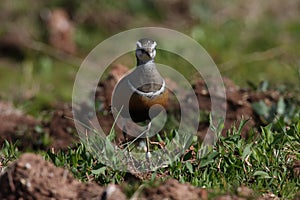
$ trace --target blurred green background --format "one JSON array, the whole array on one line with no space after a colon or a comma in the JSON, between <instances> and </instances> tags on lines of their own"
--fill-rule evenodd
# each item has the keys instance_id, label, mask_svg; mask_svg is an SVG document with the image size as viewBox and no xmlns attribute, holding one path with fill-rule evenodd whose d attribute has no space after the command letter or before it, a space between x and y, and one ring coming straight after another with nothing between
<instances>
[{"instance_id":1,"label":"blurred green background","mask_svg":"<svg viewBox=\"0 0 300 200\"><path fill-rule=\"evenodd\" d=\"M0 18L1 23L0 32L0 98L11 101L33 114L44 108L54 105L58 102L71 100L73 82L77 71L84 57L97 45L105 39L120 32L133 28L148 26L154 26L170 28L184 33L190 36L200 43L212 57L219 68L221 74L228 77L241 87L246 87L250 81L257 85L262 81L269 81L272 86L288 88L292 91L298 91L300 83L300 2L296 0L290 0L283 3L279 0L268 1L250 0L241 1L233 0L226 1L210 0L199 1L195 0L126 0L122 1L94 0L83 1L77 0L70 1L64 0L41 1L27 0L14 1L2 0L0 4L1 9ZM65 16L71 27L62 40L66 43L61 47L50 38L55 36L55 27ZM189 67L183 67L188 64L175 56L158 53L157 60L162 63L166 62L173 66L178 65L185 69L186 76L193 74ZM135 62L134 53L115 61L128 66L134 66ZM58 9L63 13L53 23L49 20Z\"/></svg>"}]
</instances>

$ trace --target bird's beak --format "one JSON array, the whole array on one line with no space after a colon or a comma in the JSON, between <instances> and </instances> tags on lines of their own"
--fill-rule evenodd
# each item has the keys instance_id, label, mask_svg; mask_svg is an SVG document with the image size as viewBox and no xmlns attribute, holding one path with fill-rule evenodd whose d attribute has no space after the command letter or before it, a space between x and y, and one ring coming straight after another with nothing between
<instances>
[{"instance_id":1,"label":"bird's beak","mask_svg":"<svg viewBox=\"0 0 300 200\"><path fill-rule=\"evenodd\" d=\"M146 49L146 51L145 51L148 56L151 57L151 52L152 54L151 49Z\"/></svg>"},{"instance_id":2,"label":"bird's beak","mask_svg":"<svg viewBox=\"0 0 300 200\"><path fill-rule=\"evenodd\" d=\"M146 54L150 57L148 58L153 58L153 52L151 48L147 49L146 50Z\"/></svg>"}]
</instances>

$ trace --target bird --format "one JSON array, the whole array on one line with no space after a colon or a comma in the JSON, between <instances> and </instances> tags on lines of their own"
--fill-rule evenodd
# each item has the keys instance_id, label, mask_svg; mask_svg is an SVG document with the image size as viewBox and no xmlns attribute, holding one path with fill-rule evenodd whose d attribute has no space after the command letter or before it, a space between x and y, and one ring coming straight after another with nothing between
<instances>
[{"instance_id":1,"label":"bird","mask_svg":"<svg viewBox=\"0 0 300 200\"><path fill-rule=\"evenodd\" d=\"M137 41L135 53L136 59L136 67L123 77L119 81L114 88L111 105L112 112L118 113L125 123L122 128L125 139L127 138L127 134L126 125L126 120L129 119L136 123L141 122L148 122L147 129L141 133L146 139L146 157L148 160L151 156L149 142L149 134L153 117L154 118L160 114L162 110L166 108L168 103L168 92L165 81L157 69L154 61L156 54L157 43L153 40L148 38L142 38ZM142 136L140 135L136 137Z\"/></svg>"}]
</instances>

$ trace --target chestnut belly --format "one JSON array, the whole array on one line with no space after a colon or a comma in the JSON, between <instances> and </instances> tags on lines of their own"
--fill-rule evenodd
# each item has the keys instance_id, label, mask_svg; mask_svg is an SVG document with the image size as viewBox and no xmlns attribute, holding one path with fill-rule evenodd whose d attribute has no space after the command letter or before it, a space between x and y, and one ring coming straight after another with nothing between
<instances>
[{"instance_id":1,"label":"chestnut belly","mask_svg":"<svg viewBox=\"0 0 300 200\"><path fill-rule=\"evenodd\" d=\"M153 108L151 110L151 112L153 117L157 116L162 110L161 106L153 107L151 106L153 106L158 104L165 108L166 108L168 101L168 92L166 91L160 95L156 97L151 98L143 96L141 96L135 93L131 96L129 103L129 111L131 118L134 122L140 122L148 120L150 120L149 111L151 107Z\"/></svg>"}]
</instances>

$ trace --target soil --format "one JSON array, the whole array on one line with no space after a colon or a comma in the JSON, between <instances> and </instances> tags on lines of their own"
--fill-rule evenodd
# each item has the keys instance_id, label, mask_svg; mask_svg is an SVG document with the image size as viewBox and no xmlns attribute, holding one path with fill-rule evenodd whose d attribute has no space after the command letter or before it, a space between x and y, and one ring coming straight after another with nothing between
<instances>
[{"instance_id":1,"label":"soil","mask_svg":"<svg viewBox=\"0 0 300 200\"><path fill-rule=\"evenodd\" d=\"M41 122L32 117L25 114L21 111L15 108L9 103L0 101L0 119L2 123L0 125L0 146L5 139L14 142L18 141L20 149L47 149L51 148L58 149L65 149L79 141L74 125L71 105L66 103L58 105L53 113L52 118L49 122ZM226 120L224 124L223 134L235 124L238 126L241 119L247 119L248 121L242 130L241 135L246 138L248 131L252 128L259 127L263 122L254 112L251 106L253 102L263 101L268 105L278 101L280 95L277 91L258 92L250 90L239 89L232 81L227 78L223 78L226 89L226 105L219 104L227 107ZM92 120L98 120L105 133L109 133L114 122L114 119L110 111L111 96L115 85L118 81L129 69L122 65L114 65L110 71L106 80L100 82L97 89L95 99L101 106L97 114L97 119L89 119ZM211 105L210 98L205 82L200 79L193 84L195 93L199 102L199 110L209 113ZM167 113L176 117L180 116L180 106L171 92L167 109ZM207 119L199 123L198 134L202 139L205 136L209 123ZM43 131L50 135L50 143L46 145L41 142L42 133L37 131L36 126L42 127ZM121 130L116 126L117 138L118 143L123 142L124 138ZM169 89L174 90L178 89L176 82L166 79ZM91 109L88 105L82 105L80 109L85 111ZM186 99L189 99L189 94L186 94Z\"/></svg>"},{"instance_id":2,"label":"soil","mask_svg":"<svg viewBox=\"0 0 300 200\"><path fill-rule=\"evenodd\" d=\"M0 185L1 189L0 194L0 199L7 200L24 199L28 200L35 199L43 200L44 199L81 199L122 200L127 198L120 186L112 184L105 186L99 186L98 184L90 182L84 183L77 181L67 169L56 167L51 163L44 160L41 156L30 153L25 153L18 159L8 166L4 173L0 177ZM179 200L183 199L192 200L196 200L200 199L204 200L208 199L209 191L206 189L194 187L188 183L180 183L174 179L170 179L159 185L151 187L150 186L137 190L131 199L168 199ZM253 197L253 191L246 187L240 187L236 195L233 196L227 195L216 198L218 199L237 199L241 200ZM265 200L269 198L261 198Z\"/></svg>"},{"instance_id":3,"label":"soil","mask_svg":"<svg viewBox=\"0 0 300 200\"><path fill-rule=\"evenodd\" d=\"M58 49L66 53L71 54L75 54L77 50L75 49L77 49L74 38L74 26L67 12L63 9L55 9L44 15L43 18L45 21L46 26L48 33L48 40L49 44Z\"/></svg>"},{"instance_id":4,"label":"soil","mask_svg":"<svg viewBox=\"0 0 300 200\"><path fill-rule=\"evenodd\" d=\"M3 144L4 140L7 140L15 142L17 141L22 142L22 148L34 148L36 144L32 141L37 141L38 137L38 136L34 131L34 127L39 124L39 121L30 116L26 115L22 111L15 108L13 106L11 103L7 102L0 101L0 145Z\"/></svg>"},{"instance_id":5,"label":"soil","mask_svg":"<svg viewBox=\"0 0 300 200\"><path fill-rule=\"evenodd\" d=\"M4 173L0 177L0 184L1 190L0 195L0 199L6 200L23 199L75 199L99 199L104 200L123 199L127 199L121 187L113 184L104 187L92 182L86 183L82 183L75 179L71 173L67 169L56 167L51 163L44 160L41 156L30 153L25 153L18 159L8 166ZM177 200L185 199L189 200L208 199L209 193L208 189L198 188L193 186L188 183L179 183L178 180L170 179L157 186L143 188L136 191L132 198L139 199L170 199ZM243 186L237 189L237 195L226 195L215 198L217 199L237 199L241 200L253 197L253 191L247 187ZM268 199L267 196L273 196L268 194L261 197L261 199Z\"/></svg>"},{"instance_id":6,"label":"soil","mask_svg":"<svg viewBox=\"0 0 300 200\"><path fill-rule=\"evenodd\" d=\"M223 77L223 81L226 89L226 105L222 104L218 106L226 106L226 119L224 123L223 136L234 124L237 128L242 119L248 120L241 132L242 137L247 138L247 134L250 129L261 126L263 122L253 111L251 104L255 102L262 101L269 105L279 100L280 95L277 91L258 92L251 90L242 89L235 85L230 79ZM114 65L110 71L107 79L99 83L95 99L103 104L101 112L106 114L98 115L99 122L105 133L108 133L115 119L111 115L109 109L113 88L118 81L129 69L122 65ZM209 113L211 109L210 95L208 91L205 83L202 79L198 79L193 85L193 87L199 103L199 110ZM179 104L170 90L171 96L170 94L167 110L168 113L176 117L180 116L180 108ZM199 123L198 134L202 139L205 135L210 122L207 120ZM178 89L177 83L169 79L166 79L169 89L174 90ZM118 128L117 130L119 139L122 140L123 136ZM187 102L190 94L185 94Z\"/></svg>"},{"instance_id":7,"label":"soil","mask_svg":"<svg viewBox=\"0 0 300 200\"><path fill-rule=\"evenodd\" d=\"M51 163L44 160L41 156L30 153L24 153L21 157L8 167L5 173L0 176L0 184L1 190L0 195L0 199L7 199L11 200L18 199L37 199L41 200L46 199L112 199L126 199L124 194L117 185L110 185L106 187L102 187L94 183L82 183L75 179L69 171L65 169L56 167Z\"/></svg>"},{"instance_id":8,"label":"soil","mask_svg":"<svg viewBox=\"0 0 300 200\"><path fill-rule=\"evenodd\" d=\"M16 143L19 149L22 150L28 149L37 150L54 148L55 149L66 149L74 144L78 140L78 136L75 134L75 130L74 123L72 119L72 110L69 104L64 104L58 105L56 109L53 114L51 121L47 122L41 122L33 117L28 115L24 114L21 110L14 108L12 104L8 102L0 101L0 146L6 140ZM45 144L42 142L44 135L50 135L49 144Z\"/></svg>"},{"instance_id":9,"label":"soil","mask_svg":"<svg viewBox=\"0 0 300 200\"><path fill-rule=\"evenodd\" d=\"M50 135L52 139L52 143L50 144L50 148L59 149L65 149L71 146L80 139L78 137L75 131L75 126L73 121L73 117L71 105L67 104L60 104L62 105L58 105L54 113L50 122L46 124L46 126L49 130Z\"/></svg>"},{"instance_id":10,"label":"soil","mask_svg":"<svg viewBox=\"0 0 300 200\"><path fill-rule=\"evenodd\" d=\"M292 169L293 167L293 172L295 177L300 178L300 160L295 160L297 161L294 161L293 165Z\"/></svg>"},{"instance_id":11,"label":"soil","mask_svg":"<svg viewBox=\"0 0 300 200\"><path fill-rule=\"evenodd\" d=\"M125 195L119 187L115 185L110 185L105 188L93 183L81 183L74 178L66 169L56 167L38 155L25 153L19 159L7 167L5 171L0 177L0 199L102 199L126 199ZM51 148L64 150L80 140L79 139L74 126L72 109L70 104L61 104L56 107L51 119L46 122L38 120L13 107L9 102L0 102L0 146L5 139L14 142L18 141L18 147L21 149L47 149ZM243 129L241 133L243 137L247 138L247 133L252 127L254 129L263 123L259 117L255 114L251 106L253 102L263 101L268 104L278 101L280 94L274 91L262 92L241 89L234 84L231 80L224 78L224 82L226 89L226 101L220 106L227 106L227 112L225 124L223 132L231 128L232 124L239 122L243 118L249 120ZM173 179L171 179L157 187L145 188L135 194L141 199L207 199L209 191L199 188L194 187L187 183L182 184ZM114 87L117 82L129 69L122 65L114 65L109 73L107 79L99 83L95 99L100 103L97 118L90 120L98 120L105 133L108 133L113 125L114 119L110 111L109 112L112 92ZM204 81L198 79L193 85L199 104L200 110L209 113L211 104L209 95ZM236 195L225 195L215 198L220 199L249 199L251 191L248 187ZM174 101L174 96L170 95L169 104L167 108L168 114L176 116L180 114L178 102ZM199 124L198 135L202 138L208 127L208 122L204 121ZM49 134L51 142L47 145L41 143L43 134ZM173 90L178 89L176 82L166 79L169 88ZM147 179L148 175L139 175L131 174L135 181ZM293 169L295 176L299 176L299 162L294 162ZM123 137L121 130L117 129L117 137L119 142L123 142ZM92 109L87 105L83 105L78 111ZM276 198L271 194L267 194L260 199ZM187 100L190 94L185 94ZM37 129L38 126L43 130ZM168 175L162 175L163 178Z\"/></svg>"},{"instance_id":12,"label":"soil","mask_svg":"<svg viewBox=\"0 0 300 200\"><path fill-rule=\"evenodd\" d=\"M180 200L184 199L191 200L197 200L201 199L205 200L208 199L208 194L206 189L204 189L198 188L193 186L188 183L184 183L182 184L178 182L179 181L174 179L170 179L163 183L157 187L146 188L140 196L140 199L146 200L165 199Z\"/></svg>"},{"instance_id":13,"label":"soil","mask_svg":"<svg viewBox=\"0 0 300 200\"><path fill-rule=\"evenodd\" d=\"M41 122L32 117L25 114L21 111L15 108L8 102L0 102L0 119L2 123L0 125L0 145L6 140L18 142L21 149L47 149L51 148L58 149L65 149L72 145L79 140L74 124L72 120L73 117L71 105L66 103L58 105L53 113L52 119L48 122ZM251 104L255 102L263 101L267 106L279 100L280 94L276 91L271 91L261 92L250 90L241 89L237 86L229 79L225 77L223 79L226 90L226 99L225 103L218 105L227 107L226 118L224 125L223 134L234 125L238 126L242 118L248 120L240 133L245 139L250 129L258 127L265 122L253 111ZM105 133L109 133L114 122L114 119L110 111L111 96L115 85L118 81L129 69L122 65L118 64L113 66L109 72L107 79L103 81L99 82L95 97L95 100L101 105L97 114L97 119L88 119L91 120L98 120ZM193 87L199 103L199 110L209 113L211 108L210 95L207 89L205 82L198 78L193 85ZM180 108L179 104L171 91L167 110L168 114L179 118L180 114ZM204 137L209 126L209 120L204 120L199 123L198 132L200 139ZM46 145L41 142L42 133L36 130L36 126L40 126L50 137L50 143ZM170 91L179 89L176 82L166 79ZM122 132L119 128L115 127L117 133L117 140L119 144L124 140ZM87 105L82 105L80 109L84 111L92 109ZM186 94L185 100L188 100L190 94Z\"/></svg>"},{"instance_id":14,"label":"soil","mask_svg":"<svg viewBox=\"0 0 300 200\"><path fill-rule=\"evenodd\" d=\"M246 135L249 130L259 123L255 120L255 116L250 103L248 100L248 94L242 90L237 87L231 80L227 78L222 78L226 89L226 100L224 104L220 103L220 107L226 107L226 119L224 123L223 136L235 123L239 123L243 119L249 120L243 128L241 133L243 137L247 137ZM203 80L199 80L199 81L195 83L194 88L196 94L199 102L199 109L209 112L211 107L211 101L210 103L211 96L208 91L205 83ZM206 132L209 125L208 121L205 123L200 123L199 131L202 138ZM218 98L217 96L214 97Z\"/></svg>"}]
</instances>

